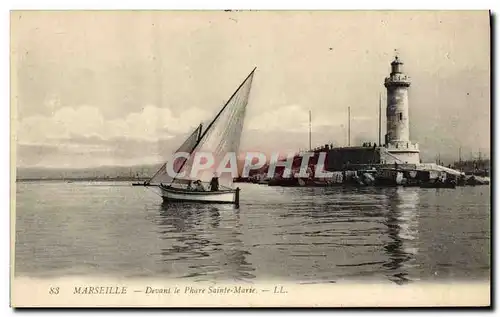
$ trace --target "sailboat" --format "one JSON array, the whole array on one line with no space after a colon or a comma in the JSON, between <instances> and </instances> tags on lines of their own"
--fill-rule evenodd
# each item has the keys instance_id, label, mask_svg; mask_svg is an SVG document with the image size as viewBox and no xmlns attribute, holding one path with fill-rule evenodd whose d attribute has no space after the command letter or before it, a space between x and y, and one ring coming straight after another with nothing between
<instances>
[{"instance_id":1,"label":"sailboat","mask_svg":"<svg viewBox=\"0 0 500 317\"><path fill-rule=\"evenodd\" d=\"M175 178L167 173L167 160L150 180L145 182L142 186L154 186L160 188L160 194L164 202L188 202L211 203L226 203L239 205L240 188L233 188L233 176L230 172L221 173L217 172L218 163L222 161L227 153L238 153L242 130L253 78L256 68L254 68L232 95L204 130L202 124L195 128L174 154L180 152L189 153L189 157L177 159L173 165L173 169L176 173ZM213 154L215 164L210 168L203 170L194 179L191 172L196 152L209 152ZM215 176L218 184L215 190L210 187ZM193 189L193 183L198 185Z\"/></svg>"}]
</instances>

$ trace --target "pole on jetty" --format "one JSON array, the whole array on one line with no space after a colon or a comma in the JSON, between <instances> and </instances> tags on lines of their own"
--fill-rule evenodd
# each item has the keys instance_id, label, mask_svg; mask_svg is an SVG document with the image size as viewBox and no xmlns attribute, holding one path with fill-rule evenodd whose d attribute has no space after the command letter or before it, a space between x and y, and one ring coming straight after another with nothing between
<instances>
[{"instance_id":1,"label":"pole on jetty","mask_svg":"<svg viewBox=\"0 0 500 317\"><path fill-rule=\"evenodd\" d=\"M463 147L459 146L459 158L458 167L459 171L462 171L463 169L462 165L461 152L462 148Z\"/></svg>"},{"instance_id":2,"label":"pole on jetty","mask_svg":"<svg viewBox=\"0 0 500 317\"><path fill-rule=\"evenodd\" d=\"M378 138L378 143L380 147L381 145L381 113L382 109L381 104L381 94L379 91L379 115Z\"/></svg>"},{"instance_id":3,"label":"pole on jetty","mask_svg":"<svg viewBox=\"0 0 500 317\"><path fill-rule=\"evenodd\" d=\"M348 108L348 146L350 146L350 105Z\"/></svg>"},{"instance_id":4,"label":"pole on jetty","mask_svg":"<svg viewBox=\"0 0 500 317\"><path fill-rule=\"evenodd\" d=\"M311 124L312 126L311 120L312 122L312 117L311 110L309 110L309 151L313 150L312 149L312 141L311 137L312 139L311 133L312 135L312 128Z\"/></svg>"}]
</instances>

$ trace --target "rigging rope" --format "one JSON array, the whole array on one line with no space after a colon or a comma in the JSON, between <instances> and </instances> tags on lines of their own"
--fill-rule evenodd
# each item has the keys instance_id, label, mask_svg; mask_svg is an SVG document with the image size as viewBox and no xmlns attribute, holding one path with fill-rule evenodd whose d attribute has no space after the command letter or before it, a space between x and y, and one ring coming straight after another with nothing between
<instances>
[{"instance_id":1,"label":"rigging rope","mask_svg":"<svg viewBox=\"0 0 500 317\"><path fill-rule=\"evenodd\" d=\"M150 190L154 193L161 197L162 197L162 195L155 191L147 187L151 187L149 186L145 186L146 188Z\"/></svg>"},{"instance_id":2,"label":"rigging rope","mask_svg":"<svg viewBox=\"0 0 500 317\"><path fill-rule=\"evenodd\" d=\"M207 181L211 179L225 156L228 153L236 153L239 149L240 142L244 119L253 77L253 71L235 92L206 130L196 146L196 151L201 152L207 152L212 154L214 159L214 163L211 168L200 171L200 175L196 175L196 179L203 181ZM189 173L194 163L194 155L191 155L190 159L185 163L183 171ZM232 176L228 179L227 175L221 175L218 180L222 181L231 187L232 181Z\"/></svg>"},{"instance_id":3,"label":"rigging rope","mask_svg":"<svg viewBox=\"0 0 500 317\"><path fill-rule=\"evenodd\" d=\"M151 179L148 183L152 182L159 183L163 182L173 184L185 184L187 180L191 180L190 176L196 151L212 153L214 159L214 163L211 169L203 170L202 175L196 175L197 180L206 181L212 178L215 171L214 166L217 168L226 154L230 152L236 153L239 149L240 140L243 127L243 123L251 87L255 68L240 85L218 113L202 134L201 126L196 130L189 137L176 152L186 152L190 153L189 159L181 161L180 168L174 170L178 173L186 172L185 177L170 177L166 172L166 162ZM224 177L224 181L232 184L232 174L229 180Z\"/></svg>"}]
</instances>

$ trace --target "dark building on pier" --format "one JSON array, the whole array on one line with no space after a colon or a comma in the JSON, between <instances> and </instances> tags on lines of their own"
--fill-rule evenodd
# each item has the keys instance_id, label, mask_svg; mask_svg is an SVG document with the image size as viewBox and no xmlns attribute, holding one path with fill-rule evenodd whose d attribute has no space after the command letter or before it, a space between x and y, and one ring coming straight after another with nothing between
<instances>
[{"instance_id":1,"label":"dark building on pier","mask_svg":"<svg viewBox=\"0 0 500 317\"><path fill-rule=\"evenodd\" d=\"M319 158L320 153L325 153L325 171L331 171L358 170L363 170L370 169L374 167L392 167L397 166L404 169L408 168L415 169L415 164L392 158L385 147L380 147L372 143L366 143L361 146L343 147L331 147L331 145L326 145L312 149L311 152L315 154L309 160L309 166L314 170ZM294 157L292 167L294 169L299 169L302 163L302 154L299 153ZM251 171L250 175L263 173L267 173L268 169L267 164L258 171ZM282 174L284 167L276 167L276 174Z\"/></svg>"},{"instance_id":2,"label":"dark building on pier","mask_svg":"<svg viewBox=\"0 0 500 317\"><path fill-rule=\"evenodd\" d=\"M374 144L366 143L362 146L344 147L331 147L331 145L327 145L315 148L310 151L315 154L309 158L309 166L313 169L317 164L321 153L325 153L325 158L324 162L326 171L337 171L363 169L386 163L381 158L381 152L385 149L378 147ZM302 163L302 154L298 154L293 158L292 169L299 169ZM266 173L269 167L266 165L258 171L252 171L252 174ZM276 172L280 175L283 171L284 167L277 167Z\"/></svg>"},{"instance_id":3,"label":"dark building on pier","mask_svg":"<svg viewBox=\"0 0 500 317\"><path fill-rule=\"evenodd\" d=\"M324 152L326 153L325 164L325 169L328 171L339 171L351 168L352 166L362 165L381 164L380 148L366 145L364 146L330 148L326 146L322 148L315 149L315 153ZM320 155L316 154L315 157Z\"/></svg>"},{"instance_id":4,"label":"dark building on pier","mask_svg":"<svg viewBox=\"0 0 500 317\"><path fill-rule=\"evenodd\" d=\"M325 153L324 169L329 172L353 170L366 170L374 168L392 168L396 167L403 170L408 169L412 170L416 168L415 164L392 158L385 147L380 147L372 143L366 143L361 146L343 147L333 147L330 145L326 145L312 149L309 151L315 154L309 158L308 164L312 171L314 171L321 153ZM293 158L292 169L298 170L301 166L302 162L303 153L299 153ZM268 174L269 165L267 164L260 169L250 171L250 176L261 174ZM276 175L282 175L284 170L284 166L278 166L275 170ZM285 158L280 161L285 161Z\"/></svg>"}]
</instances>

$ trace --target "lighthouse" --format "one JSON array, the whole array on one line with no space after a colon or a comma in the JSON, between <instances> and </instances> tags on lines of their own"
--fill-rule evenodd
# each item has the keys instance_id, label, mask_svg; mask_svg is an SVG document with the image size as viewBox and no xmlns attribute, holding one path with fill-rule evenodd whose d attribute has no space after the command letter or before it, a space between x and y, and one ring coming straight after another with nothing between
<instances>
[{"instance_id":1,"label":"lighthouse","mask_svg":"<svg viewBox=\"0 0 500 317\"><path fill-rule=\"evenodd\" d=\"M409 105L408 90L411 84L410 78L404 72L404 64L397 54L391 64L391 71L389 76L385 78L384 85L387 90L387 106L386 111L387 131L385 137L384 154L382 159L385 163L390 164L396 163L401 164L416 164L420 163L420 156L418 144L410 141L410 135Z\"/></svg>"}]
</instances>

